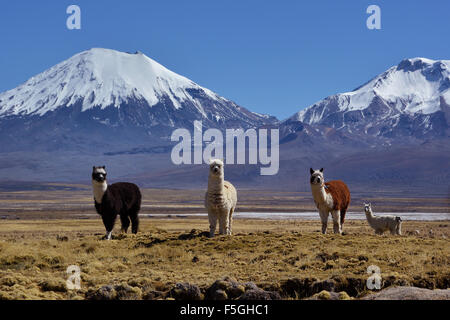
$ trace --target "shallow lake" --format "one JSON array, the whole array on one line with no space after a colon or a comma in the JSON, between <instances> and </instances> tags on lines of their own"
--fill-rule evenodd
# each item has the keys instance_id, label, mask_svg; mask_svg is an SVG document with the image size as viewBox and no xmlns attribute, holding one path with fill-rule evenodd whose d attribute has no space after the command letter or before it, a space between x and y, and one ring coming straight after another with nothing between
<instances>
[{"instance_id":1,"label":"shallow lake","mask_svg":"<svg viewBox=\"0 0 450 320\"><path fill-rule=\"evenodd\" d=\"M233 218L247 218L264 219L296 219L319 220L319 216L318 212L237 212L233 214ZM392 213L385 212L378 214L379 216L386 215L394 215L399 216L404 220L425 220L429 221L442 220L450 220L450 213L424 213L416 212ZM346 219L365 220L366 218L364 213L348 212L346 215ZM207 216L207 213L192 213L190 214L174 214L169 216L172 217L187 217ZM152 214L146 216L154 218L168 217L167 215Z\"/></svg>"}]
</instances>

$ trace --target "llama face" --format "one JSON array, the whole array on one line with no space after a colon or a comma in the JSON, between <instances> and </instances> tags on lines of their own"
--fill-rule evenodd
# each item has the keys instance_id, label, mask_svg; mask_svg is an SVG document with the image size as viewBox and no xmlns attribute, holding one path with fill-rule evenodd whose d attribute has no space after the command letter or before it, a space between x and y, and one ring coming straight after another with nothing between
<instances>
[{"instance_id":1,"label":"llama face","mask_svg":"<svg viewBox=\"0 0 450 320\"><path fill-rule=\"evenodd\" d=\"M323 185L324 183L323 168L322 168L319 170L313 170L311 167L310 170L310 175L311 173L310 182L313 185Z\"/></svg>"},{"instance_id":2,"label":"llama face","mask_svg":"<svg viewBox=\"0 0 450 320\"><path fill-rule=\"evenodd\" d=\"M103 183L106 179L107 174L106 171L105 166L97 167L94 166L93 169L92 176L92 180L97 181L95 182Z\"/></svg>"},{"instance_id":3,"label":"llama face","mask_svg":"<svg viewBox=\"0 0 450 320\"><path fill-rule=\"evenodd\" d=\"M365 212L369 213L370 211L371 213L371 204L369 203L364 203L364 208Z\"/></svg>"},{"instance_id":4,"label":"llama face","mask_svg":"<svg viewBox=\"0 0 450 320\"><path fill-rule=\"evenodd\" d=\"M223 169L224 165L222 161L217 159L213 159L215 160L210 160L210 174L214 175L215 176L219 176L223 175Z\"/></svg>"}]
</instances>

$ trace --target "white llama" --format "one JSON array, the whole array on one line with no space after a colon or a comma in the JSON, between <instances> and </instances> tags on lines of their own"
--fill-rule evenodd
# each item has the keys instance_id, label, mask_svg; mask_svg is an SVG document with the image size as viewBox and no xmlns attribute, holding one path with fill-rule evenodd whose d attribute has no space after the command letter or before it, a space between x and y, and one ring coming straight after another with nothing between
<instances>
[{"instance_id":1,"label":"white llama","mask_svg":"<svg viewBox=\"0 0 450 320\"><path fill-rule=\"evenodd\" d=\"M237 201L237 192L233 185L227 181L224 181L224 163L220 160L215 159L210 160L210 164L208 184L208 189L205 195L205 206L207 210L210 224L210 237L214 237L217 221L219 219L219 233L230 235L232 234L232 215L235 209Z\"/></svg>"},{"instance_id":2,"label":"white llama","mask_svg":"<svg viewBox=\"0 0 450 320\"><path fill-rule=\"evenodd\" d=\"M401 225L402 221L399 216L385 215L387 216L374 216L372 210L370 202L369 204L364 203L364 208L367 220L369 225L374 229L376 234L382 234L386 231L389 230L392 235L401 235Z\"/></svg>"}]
</instances>

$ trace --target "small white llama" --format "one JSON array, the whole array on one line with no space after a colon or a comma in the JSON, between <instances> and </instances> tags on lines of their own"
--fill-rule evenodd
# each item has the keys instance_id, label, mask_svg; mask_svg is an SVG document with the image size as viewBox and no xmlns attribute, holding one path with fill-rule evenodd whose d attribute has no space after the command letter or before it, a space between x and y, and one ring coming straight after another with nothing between
<instances>
[{"instance_id":1,"label":"small white llama","mask_svg":"<svg viewBox=\"0 0 450 320\"><path fill-rule=\"evenodd\" d=\"M364 208L367 220L369 225L374 229L376 234L383 234L384 232L389 230L392 235L401 235L401 225L402 221L401 217L397 216L388 215L384 216L374 216L372 210L370 202L369 204L364 203Z\"/></svg>"},{"instance_id":2,"label":"small white llama","mask_svg":"<svg viewBox=\"0 0 450 320\"><path fill-rule=\"evenodd\" d=\"M236 190L232 184L224 180L224 163L220 160L215 159L210 161L208 185L208 189L205 195L205 206L208 212L210 227L210 237L214 237L217 221L219 221L219 233L230 235L232 234L232 215L235 209L237 201L237 194Z\"/></svg>"}]
</instances>

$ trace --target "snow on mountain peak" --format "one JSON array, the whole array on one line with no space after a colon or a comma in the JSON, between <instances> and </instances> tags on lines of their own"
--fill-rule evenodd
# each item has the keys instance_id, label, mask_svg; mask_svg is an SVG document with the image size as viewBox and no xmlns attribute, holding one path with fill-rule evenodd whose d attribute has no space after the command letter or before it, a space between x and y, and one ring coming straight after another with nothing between
<instances>
[{"instance_id":1,"label":"snow on mountain peak","mask_svg":"<svg viewBox=\"0 0 450 320\"><path fill-rule=\"evenodd\" d=\"M394 66L353 91L335 95L328 97L301 111L289 119L299 120L311 124L320 122L326 112L324 108L317 108L323 105L328 104L333 100L333 105L337 106L339 112L359 110L363 110L370 106L375 98L380 98L388 105L395 109L395 113L402 113L413 114L417 113L426 114L430 114L440 110L442 97L450 105L450 60L433 60L425 58L412 58L403 60L396 66ZM312 110L316 107L318 112Z\"/></svg>"},{"instance_id":2,"label":"snow on mountain peak","mask_svg":"<svg viewBox=\"0 0 450 320\"><path fill-rule=\"evenodd\" d=\"M412 71L417 71L415 70L426 68L436 63L440 63L442 61L438 61L425 58L421 57L417 57L415 58L411 58L402 60L397 66L397 70ZM443 63L447 62L445 61L447 60L442 60Z\"/></svg>"},{"instance_id":3,"label":"snow on mountain peak","mask_svg":"<svg viewBox=\"0 0 450 320\"><path fill-rule=\"evenodd\" d=\"M163 95L168 97L176 108L180 108L180 102L191 98L185 90L191 88L200 89L213 99L222 99L210 90L199 86L190 80L171 71L140 52L134 54L121 52L109 49L95 48L74 55L68 59L35 76L16 88L0 94L0 116L35 114L42 115L61 106L69 106L82 99L82 111L98 106L103 108L112 105L118 107L129 99L144 99L151 106L156 104Z\"/></svg>"}]
</instances>

